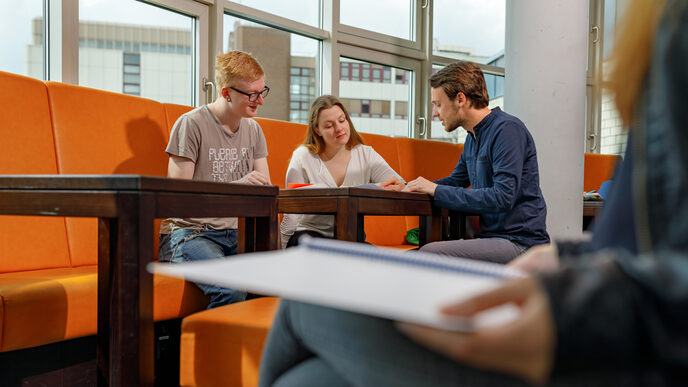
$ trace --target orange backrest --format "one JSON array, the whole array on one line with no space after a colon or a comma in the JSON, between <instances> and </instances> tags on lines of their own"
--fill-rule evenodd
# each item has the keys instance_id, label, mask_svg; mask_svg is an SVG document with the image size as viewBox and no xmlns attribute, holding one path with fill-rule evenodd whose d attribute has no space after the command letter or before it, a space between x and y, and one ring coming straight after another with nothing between
<instances>
[{"instance_id":1,"label":"orange backrest","mask_svg":"<svg viewBox=\"0 0 688 387\"><path fill-rule=\"evenodd\" d=\"M589 153L585 153L584 158L584 191L598 190L604 181L611 179L617 164L621 161L621 157L617 155L610 155Z\"/></svg>"},{"instance_id":2,"label":"orange backrest","mask_svg":"<svg viewBox=\"0 0 688 387\"><path fill-rule=\"evenodd\" d=\"M168 158L164 151L167 140L167 121L162 104L147 99L82 87L53 82L47 82L53 120L58 166L60 174L136 174L154 176L166 176ZM67 218L67 232L73 265L77 266L97 263L97 223L95 219Z\"/></svg>"},{"instance_id":3,"label":"orange backrest","mask_svg":"<svg viewBox=\"0 0 688 387\"><path fill-rule=\"evenodd\" d=\"M255 118L261 127L265 136L268 150L268 156L267 158L270 174L272 184L281 188L285 188L286 171L293 151L304 141L306 133L306 125L302 124L263 118Z\"/></svg>"},{"instance_id":4,"label":"orange backrest","mask_svg":"<svg viewBox=\"0 0 688 387\"><path fill-rule=\"evenodd\" d=\"M4 146L0 154L0 174L57 174L57 168L47 90L44 83L35 79L0 71L0 137ZM46 268L69 267L70 263L64 217L0 216L0 273Z\"/></svg>"},{"instance_id":5,"label":"orange backrest","mask_svg":"<svg viewBox=\"0 0 688 387\"><path fill-rule=\"evenodd\" d=\"M422 176L430 180L436 180L450 175L454 169L459 159L463 149L463 144L455 144L446 142L399 137L395 139L400 162L400 173L403 178L407 180L412 180L420 176Z\"/></svg>"},{"instance_id":6,"label":"orange backrest","mask_svg":"<svg viewBox=\"0 0 688 387\"><path fill-rule=\"evenodd\" d=\"M167 103L163 103L167 124L167 133L166 140L169 141L170 134L173 127L178 118L183 114L194 109L194 108L190 106L182 105Z\"/></svg>"},{"instance_id":7,"label":"orange backrest","mask_svg":"<svg viewBox=\"0 0 688 387\"><path fill-rule=\"evenodd\" d=\"M406 232L406 224L402 217L386 216L366 216L364 221L365 225L366 240L376 245L388 246L392 246L404 244ZM399 158L395 142L395 138L381 135L371 134L361 134L364 139L365 144L370 146L386 160L390 167L400 174Z\"/></svg>"},{"instance_id":8,"label":"orange backrest","mask_svg":"<svg viewBox=\"0 0 688 387\"><path fill-rule=\"evenodd\" d=\"M401 175L400 170L400 162L396 142L396 138L387 136L365 133L367 134L361 134L364 140L365 144L370 146L385 159L392 169Z\"/></svg>"},{"instance_id":9,"label":"orange backrest","mask_svg":"<svg viewBox=\"0 0 688 387\"><path fill-rule=\"evenodd\" d=\"M409 181L421 176L431 180L436 180L450 175L454 169L460 157L463 148L463 144L456 144L445 142L407 138L395 138L400 162L400 173L403 178ZM409 229L418 227L418 217L406 217L406 227Z\"/></svg>"}]
</instances>

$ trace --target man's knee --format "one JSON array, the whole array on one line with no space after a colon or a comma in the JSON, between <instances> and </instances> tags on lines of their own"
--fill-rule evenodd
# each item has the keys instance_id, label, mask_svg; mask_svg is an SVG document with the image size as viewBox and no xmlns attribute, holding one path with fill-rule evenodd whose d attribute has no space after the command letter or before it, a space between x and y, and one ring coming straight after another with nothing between
<instances>
[{"instance_id":1,"label":"man's knee","mask_svg":"<svg viewBox=\"0 0 688 387\"><path fill-rule=\"evenodd\" d=\"M457 250L459 246L459 241L440 241L438 242L433 242L426 244L419 249L420 252L435 254L448 255L454 255Z\"/></svg>"}]
</instances>

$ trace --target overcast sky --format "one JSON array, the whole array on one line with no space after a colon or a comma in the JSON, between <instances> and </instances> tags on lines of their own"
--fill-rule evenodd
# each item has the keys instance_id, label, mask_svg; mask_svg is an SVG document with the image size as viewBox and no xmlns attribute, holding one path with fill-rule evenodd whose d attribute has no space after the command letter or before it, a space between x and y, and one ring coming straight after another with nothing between
<instances>
[{"instance_id":1,"label":"overcast sky","mask_svg":"<svg viewBox=\"0 0 688 387\"><path fill-rule=\"evenodd\" d=\"M433 35L440 43L474 48L476 55L491 56L504 49L505 0L434 0L434 28ZM31 19L42 15L42 0L0 0L0 70L24 73L25 47L31 43ZM97 21L167 27L190 28L190 18L131 0L79 0L80 20ZM409 19L410 9L408 0L341 0L341 21L360 27L368 27L373 30L401 37L408 36L408 23L400 23L399 20ZM317 4L317 0L238 0L237 2L308 24L317 25L317 7L307 3ZM292 42L292 53L299 55L314 55L316 47L309 38L293 37ZM225 39L232 25L225 25Z\"/></svg>"}]
</instances>

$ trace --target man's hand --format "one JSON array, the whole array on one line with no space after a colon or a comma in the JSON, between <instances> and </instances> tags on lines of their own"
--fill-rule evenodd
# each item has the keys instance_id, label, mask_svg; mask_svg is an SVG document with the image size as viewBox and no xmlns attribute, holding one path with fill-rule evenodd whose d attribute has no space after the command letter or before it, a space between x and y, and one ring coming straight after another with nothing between
<instances>
[{"instance_id":1,"label":"man's hand","mask_svg":"<svg viewBox=\"0 0 688 387\"><path fill-rule=\"evenodd\" d=\"M247 184L260 185L269 185L270 183L269 178L263 174L259 172L254 170L240 179L235 182L238 183Z\"/></svg>"},{"instance_id":2,"label":"man's hand","mask_svg":"<svg viewBox=\"0 0 688 387\"><path fill-rule=\"evenodd\" d=\"M549 272L556 270L559 265L558 252L555 244L545 244L532 247L524 253L507 264L509 266L519 269L528 273Z\"/></svg>"},{"instance_id":3,"label":"man's hand","mask_svg":"<svg viewBox=\"0 0 688 387\"><path fill-rule=\"evenodd\" d=\"M432 196L434 196L435 190L438 185L428 180L423 177L419 177L414 180L408 183L403 190L405 192L418 192L430 194Z\"/></svg>"},{"instance_id":4,"label":"man's hand","mask_svg":"<svg viewBox=\"0 0 688 387\"><path fill-rule=\"evenodd\" d=\"M497 289L457 304L444 308L441 312L447 315L468 317L492 307L511 302L520 307L520 312L516 320L501 326L479 329L471 333L460 333L435 329L406 323L398 323L399 329L420 344L445 355L458 362L488 370L512 374L534 383L541 383L547 380L551 371L555 340L555 329L547 297L536 278L530 277L509 282Z\"/></svg>"},{"instance_id":5,"label":"man's hand","mask_svg":"<svg viewBox=\"0 0 688 387\"><path fill-rule=\"evenodd\" d=\"M404 183L400 181L395 177L392 177L377 185L380 187L386 190L393 191L401 191L404 189L405 185Z\"/></svg>"}]
</instances>

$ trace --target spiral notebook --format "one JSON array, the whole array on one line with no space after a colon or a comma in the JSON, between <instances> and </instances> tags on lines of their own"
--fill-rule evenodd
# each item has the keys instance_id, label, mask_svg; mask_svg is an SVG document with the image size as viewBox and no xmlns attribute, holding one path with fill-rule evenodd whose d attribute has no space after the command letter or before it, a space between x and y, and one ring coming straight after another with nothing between
<instances>
[{"instance_id":1,"label":"spiral notebook","mask_svg":"<svg viewBox=\"0 0 688 387\"><path fill-rule=\"evenodd\" d=\"M517 316L518 308L513 305L505 305L482 312L472 318L450 318L438 313L441 308L494 288L507 279L524 276L521 272L501 265L457 258L445 257L413 251L409 252L357 243L315 238L304 236L297 247L277 251L242 254L221 259L183 263L151 263L147 269L158 274L184 278L190 281L210 284L350 311L393 320L409 322L455 331L469 331L479 327L506 323Z\"/></svg>"}]
</instances>

